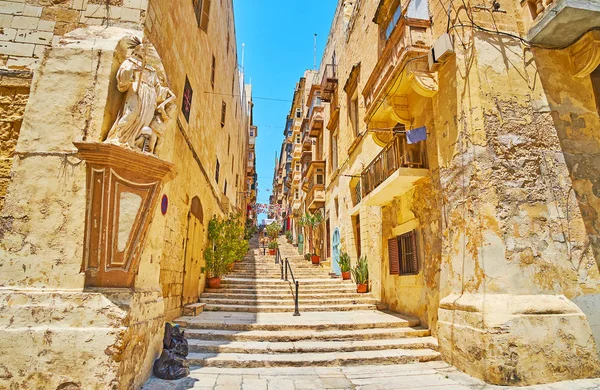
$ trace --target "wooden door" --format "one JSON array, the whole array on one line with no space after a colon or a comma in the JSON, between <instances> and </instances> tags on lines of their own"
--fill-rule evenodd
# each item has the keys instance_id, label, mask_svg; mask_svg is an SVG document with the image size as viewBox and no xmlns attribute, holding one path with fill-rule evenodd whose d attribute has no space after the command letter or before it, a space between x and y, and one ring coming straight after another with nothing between
<instances>
[{"instance_id":1,"label":"wooden door","mask_svg":"<svg viewBox=\"0 0 600 390\"><path fill-rule=\"evenodd\" d=\"M195 196L192 200L192 206L188 218L188 230L186 240L183 287L182 305L197 302L199 294L204 288L206 276L201 271L205 264L202 253L202 249L204 241L204 228L202 222L202 214L198 198Z\"/></svg>"}]
</instances>

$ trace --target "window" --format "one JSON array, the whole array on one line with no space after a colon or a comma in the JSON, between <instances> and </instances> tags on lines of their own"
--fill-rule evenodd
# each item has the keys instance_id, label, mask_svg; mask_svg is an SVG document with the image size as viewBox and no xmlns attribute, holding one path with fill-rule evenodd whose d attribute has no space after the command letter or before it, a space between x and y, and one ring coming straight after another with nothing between
<instances>
[{"instance_id":1,"label":"window","mask_svg":"<svg viewBox=\"0 0 600 390\"><path fill-rule=\"evenodd\" d=\"M324 183L324 178L323 169L316 169L316 184L323 185Z\"/></svg>"},{"instance_id":2,"label":"window","mask_svg":"<svg viewBox=\"0 0 600 390\"><path fill-rule=\"evenodd\" d=\"M231 163L232 167L231 170L233 174L235 163L235 155L232 155L232 165Z\"/></svg>"},{"instance_id":3,"label":"window","mask_svg":"<svg viewBox=\"0 0 600 390\"><path fill-rule=\"evenodd\" d=\"M357 255L357 259L361 257L361 244L360 223L360 214L358 214L355 218L354 216L355 243Z\"/></svg>"},{"instance_id":4,"label":"window","mask_svg":"<svg viewBox=\"0 0 600 390\"><path fill-rule=\"evenodd\" d=\"M407 275L419 273L416 240L416 230L411 231L388 240L389 269L390 275Z\"/></svg>"},{"instance_id":5,"label":"window","mask_svg":"<svg viewBox=\"0 0 600 390\"><path fill-rule=\"evenodd\" d=\"M385 34L385 40L387 41L391 35L395 27L398 23L401 17L401 9L400 4L397 4L394 12L391 18L388 22L386 26L384 34Z\"/></svg>"},{"instance_id":6,"label":"window","mask_svg":"<svg viewBox=\"0 0 600 390\"><path fill-rule=\"evenodd\" d=\"M224 185L224 195L227 195L227 189L228 183L227 185L227 180L225 180Z\"/></svg>"},{"instance_id":7,"label":"window","mask_svg":"<svg viewBox=\"0 0 600 390\"><path fill-rule=\"evenodd\" d=\"M184 89L182 107L182 112L187 122L189 122L189 119L191 108L193 93L189 80L186 75L186 77Z\"/></svg>"},{"instance_id":8,"label":"window","mask_svg":"<svg viewBox=\"0 0 600 390\"><path fill-rule=\"evenodd\" d=\"M248 155L248 160L251 160L249 161L253 160L254 156L253 152L249 152Z\"/></svg>"},{"instance_id":9,"label":"window","mask_svg":"<svg viewBox=\"0 0 600 390\"><path fill-rule=\"evenodd\" d=\"M194 10L198 26L204 31L207 32L209 20L209 16L210 10L211 0L192 0Z\"/></svg>"},{"instance_id":10,"label":"window","mask_svg":"<svg viewBox=\"0 0 600 390\"><path fill-rule=\"evenodd\" d=\"M598 113L600 114L600 66L599 66L590 74L592 85L593 90L596 101L596 105Z\"/></svg>"},{"instance_id":11,"label":"window","mask_svg":"<svg viewBox=\"0 0 600 390\"><path fill-rule=\"evenodd\" d=\"M222 102L221 119L221 127L223 127L225 126L226 112L226 104L223 100Z\"/></svg>"},{"instance_id":12,"label":"window","mask_svg":"<svg viewBox=\"0 0 600 390\"><path fill-rule=\"evenodd\" d=\"M301 142L301 138L300 134L297 134L296 137L295 143L298 144Z\"/></svg>"},{"instance_id":13,"label":"window","mask_svg":"<svg viewBox=\"0 0 600 390\"><path fill-rule=\"evenodd\" d=\"M250 130L250 137L254 137L254 130Z\"/></svg>"},{"instance_id":14,"label":"window","mask_svg":"<svg viewBox=\"0 0 600 390\"><path fill-rule=\"evenodd\" d=\"M338 166L338 136L337 131L336 133L332 135L332 140L331 145L332 151L331 149L332 169L333 171L337 170Z\"/></svg>"},{"instance_id":15,"label":"window","mask_svg":"<svg viewBox=\"0 0 600 390\"><path fill-rule=\"evenodd\" d=\"M295 199L298 200L299 198L299 190L296 190L295 193Z\"/></svg>"},{"instance_id":16,"label":"window","mask_svg":"<svg viewBox=\"0 0 600 390\"><path fill-rule=\"evenodd\" d=\"M349 107L349 117L355 136L359 134L359 114L358 95L357 91L354 91L354 95L350 98Z\"/></svg>"},{"instance_id":17,"label":"window","mask_svg":"<svg viewBox=\"0 0 600 390\"><path fill-rule=\"evenodd\" d=\"M219 178L220 164L218 159L217 157L216 164L215 179L217 183L219 182Z\"/></svg>"},{"instance_id":18,"label":"window","mask_svg":"<svg viewBox=\"0 0 600 390\"><path fill-rule=\"evenodd\" d=\"M228 135L227 151L228 156L230 153L230 135Z\"/></svg>"},{"instance_id":19,"label":"window","mask_svg":"<svg viewBox=\"0 0 600 390\"><path fill-rule=\"evenodd\" d=\"M216 60L214 55L212 56L211 75L211 85L213 90L214 90L215 82L215 78Z\"/></svg>"},{"instance_id":20,"label":"window","mask_svg":"<svg viewBox=\"0 0 600 390\"><path fill-rule=\"evenodd\" d=\"M300 171L300 163L298 162L296 162L295 170L298 171Z\"/></svg>"},{"instance_id":21,"label":"window","mask_svg":"<svg viewBox=\"0 0 600 390\"><path fill-rule=\"evenodd\" d=\"M297 118L301 118L302 113L300 108L297 108L295 113L295 117Z\"/></svg>"}]
</instances>

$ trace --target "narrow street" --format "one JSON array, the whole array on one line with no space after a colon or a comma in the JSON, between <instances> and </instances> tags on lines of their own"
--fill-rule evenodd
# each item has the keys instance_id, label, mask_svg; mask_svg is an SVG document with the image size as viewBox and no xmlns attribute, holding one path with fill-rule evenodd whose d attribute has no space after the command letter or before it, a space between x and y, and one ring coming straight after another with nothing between
<instances>
[{"instance_id":1,"label":"narrow street","mask_svg":"<svg viewBox=\"0 0 600 390\"><path fill-rule=\"evenodd\" d=\"M250 240L251 249L243 261L235 263L234 270L224 277L219 289L206 289L198 300L204 311L197 316L182 316L174 321L184 329L189 345L190 376L177 381L167 381L152 377L144 386L143 390L225 389L280 390L307 389L497 389L506 387L492 386L458 371L442 360L437 350L437 340L414 318L376 309L374 299L368 294L357 294L355 283L331 276L322 266L314 266L297 254L297 250L281 236L278 241L282 259L288 259L295 277L299 282L299 302L300 316L294 316L293 278L288 273L288 281L282 280L282 269L273 255L264 255L256 237ZM532 389L597 389L600 385L600 379L567 382L553 385L533 386Z\"/></svg>"}]
</instances>

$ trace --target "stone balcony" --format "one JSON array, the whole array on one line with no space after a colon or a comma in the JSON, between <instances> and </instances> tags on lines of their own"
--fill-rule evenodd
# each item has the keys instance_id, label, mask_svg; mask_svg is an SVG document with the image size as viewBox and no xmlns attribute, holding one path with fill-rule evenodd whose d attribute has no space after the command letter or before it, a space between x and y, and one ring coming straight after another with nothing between
<instances>
[{"instance_id":1,"label":"stone balcony","mask_svg":"<svg viewBox=\"0 0 600 390\"><path fill-rule=\"evenodd\" d=\"M407 144L404 134L394 136L388 144L372 161L362 172L358 186L355 205L359 204L370 206L383 206L392 202L394 198L399 196L411 189L417 180L428 176L428 168L425 143L421 142L411 145Z\"/></svg>"},{"instance_id":2,"label":"stone balcony","mask_svg":"<svg viewBox=\"0 0 600 390\"><path fill-rule=\"evenodd\" d=\"M422 82L429 84L426 80L430 75L424 74L427 69L427 58L422 61L408 61L417 57L426 56L431 46L430 20L424 19L419 19L407 17L401 19L395 27L381 53L377 63L366 84L362 93L365 100L367 114L366 118L372 117L380 106L377 102L384 100L390 90L397 90L401 93L409 89L397 87L411 87L414 80L418 84Z\"/></svg>"},{"instance_id":3,"label":"stone balcony","mask_svg":"<svg viewBox=\"0 0 600 390\"><path fill-rule=\"evenodd\" d=\"M525 21L529 28L527 38L532 43L552 47L564 47L572 44L588 31L600 27L600 2L591 0L524 0L522 3Z\"/></svg>"}]
</instances>

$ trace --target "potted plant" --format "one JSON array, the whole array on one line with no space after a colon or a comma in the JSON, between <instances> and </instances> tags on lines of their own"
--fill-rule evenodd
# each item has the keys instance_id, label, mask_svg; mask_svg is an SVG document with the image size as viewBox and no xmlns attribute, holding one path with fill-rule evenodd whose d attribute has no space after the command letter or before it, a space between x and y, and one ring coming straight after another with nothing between
<instances>
[{"instance_id":1,"label":"potted plant","mask_svg":"<svg viewBox=\"0 0 600 390\"><path fill-rule=\"evenodd\" d=\"M206 265L201 272L208 271L208 276L207 281L209 288L220 288L221 276L229 270L235 261L243 258L248 249L248 242L244 240L244 227L238 215L231 214L227 219L221 220L213 216L208 225L208 246L204 252L204 257Z\"/></svg>"},{"instance_id":2,"label":"potted plant","mask_svg":"<svg viewBox=\"0 0 600 390\"><path fill-rule=\"evenodd\" d=\"M351 270L352 274L357 285L357 293L366 293L368 290L368 263L366 255L359 258L356 266Z\"/></svg>"},{"instance_id":3,"label":"potted plant","mask_svg":"<svg viewBox=\"0 0 600 390\"><path fill-rule=\"evenodd\" d=\"M291 231L289 230L287 231L286 231L285 235L288 242L288 243L292 243L293 239L293 236Z\"/></svg>"},{"instance_id":4,"label":"potted plant","mask_svg":"<svg viewBox=\"0 0 600 390\"><path fill-rule=\"evenodd\" d=\"M314 251L311 257L312 264L318 265L320 261L320 257L316 253L316 229L320 226L323 221L323 215L319 212L313 214L306 212L302 219L301 225L310 229L311 233L310 238L311 245Z\"/></svg>"},{"instance_id":5,"label":"potted plant","mask_svg":"<svg viewBox=\"0 0 600 390\"><path fill-rule=\"evenodd\" d=\"M269 255L276 255L277 249L278 249L278 245L276 241L271 241L268 246L269 251Z\"/></svg>"},{"instance_id":6,"label":"potted plant","mask_svg":"<svg viewBox=\"0 0 600 390\"><path fill-rule=\"evenodd\" d=\"M351 277L351 268L350 257L347 253L342 251L337 262L340 268L343 280L349 280Z\"/></svg>"},{"instance_id":7,"label":"potted plant","mask_svg":"<svg viewBox=\"0 0 600 390\"><path fill-rule=\"evenodd\" d=\"M304 259L308 261L311 261L312 255L313 254L308 253L304 255Z\"/></svg>"},{"instance_id":8,"label":"potted plant","mask_svg":"<svg viewBox=\"0 0 600 390\"><path fill-rule=\"evenodd\" d=\"M273 241L277 240L278 236L279 238L280 230L281 230L279 225L275 222L272 223L266 227L266 232L269 238Z\"/></svg>"}]
</instances>

